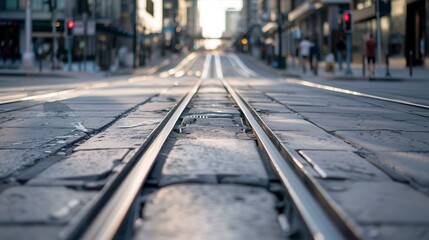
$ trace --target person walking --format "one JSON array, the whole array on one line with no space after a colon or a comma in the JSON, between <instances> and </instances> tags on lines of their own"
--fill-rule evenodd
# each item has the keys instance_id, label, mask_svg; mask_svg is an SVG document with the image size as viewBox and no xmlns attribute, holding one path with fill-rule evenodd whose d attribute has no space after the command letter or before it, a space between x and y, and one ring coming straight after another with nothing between
<instances>
[{"instance_id":1,"label":"person walking","mask_svg":"<svg viewBox=\"0 0 429 240\"><path fill-rule=\"evenodd\" d=\"M302 67L304 75L306 73L306 69L308 58L309 60L310 49L312 45L312 43L310 42L308 37L305 37L300 43L299 45L301 60Z\"/></svg>"},{"instance_id":2,"label":"person walking","mask_svg":"<svg viewBox=\"0 0 429 240\"><path fill-rule=\"evenodd\" d=\"M346 46L343 37L342 37L337 41L336 46L336 50L338 66L340 71L342 71L343 68L342 65L344 53Z\"/></svg>"},{"instance_id":3,"label":"person walking","mask_svg":"<svg viewBox=\"0 0 429 240\"><path fill-rule=\"evenodd\" d=\"M368 73L372 74L373 76L375 73L375 61L376 47L376 43L373 37L373 34L371 33L366 41L366 55L368 67ZM371 67L372 64L372 69Z\"/></svg>"},{"instance_id":4,"label":"person walking","mask_svg":"<svg viewBox=\"0 0 429 240\"><path fill-rule=\"evenodd\" d=\"M313 71L314 75L317 76L318 74L318 63L321 57L320 50L320 48L317 42L317 40L316 38L313 42L312 46L310 48L310 55L309 60L310 66Z\"/></svg>"}]
</instances>

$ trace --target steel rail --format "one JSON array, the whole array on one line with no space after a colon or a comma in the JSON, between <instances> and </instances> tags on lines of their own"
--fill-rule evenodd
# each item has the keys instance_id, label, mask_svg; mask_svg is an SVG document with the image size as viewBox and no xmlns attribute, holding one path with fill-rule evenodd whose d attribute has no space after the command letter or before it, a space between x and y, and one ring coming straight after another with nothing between
<instances>
[{"instance_id":1,"label":"steel rail","mask_svg":"<svg viewBox=\"0 0 429 240\"><path fill-rule=\"evenodd\" d=\"M219 55L215 56L216 71L218 76L241 110L246 118L267 154L274 168L280 179L286 188L289 194L311 234L313 238L318 240L327 239L332 240L341 239L345 239L345 237L333 221L324 210L312 193L308 190L307 186L303 183L298 175L291 166L287 163L282 155L253 115L247 102L237 94L230 84L223 76Z\"/></svg>"},{"instance_id":2,"label":"steel rail","mask_svg":"<svg viewBox=\"0 0 429 240\"><path fill-rule=\"evenodd\" d=\"M130 77L125 80L120 80L108 82L98 82L87 84L83 84L80 86L71 87L67 87L63 90L59 90L31 95L27 92L22 93L18 93L11 95L0 96L0 105L21 102L34 101L41 100L56 101L68 99L84 94L91 90L121 85L129 83L134 83L147 80L147 76L139 76L135 77ZM170 70L179 77L183 76L184 74L187 70L180 70L186 67L189 69L189 65L192 65L196 60L197 55L195 53L190 55L186 58L181 61L176 67ZM152 72L153 68L149 71Z\"/></svg>"},{"instance_id":3,"label":"steel rail","mask_svg":"<svg viewBox=\"0 0 429 240\"><path fill-rule=\"evenodd\" d=\"M429 106L427 105L415 103L403 100L384 97L379 96L365 93L357 91L350 90L342 88L334 87L302 80L288 78L285 81L292 84L301 85L309 87L321 89L334 92L357 96L373 99L385 101L396 103L406 105L420 108L429 109Z\"/></svg>"},{"instance_id":4,"label":"steel rail","mask_svg":"<svg viewBox=\"0 0 429 240\"><path fill-rule=\"evenodd\" d=\"M117 184L109 184L109 188L103 188L99 195L96 205L91 210L97 212L90 212L93 216L89 219L87 223L78 223L78 229L74 229L72 233L68 234L67 239L75 239L75 238L92 240L94 239L101 240L114 238L122 224L129 210L132 206L144 182L148 176L162 147L185 109L203 82L209 75L209 68L211 59L211 55L207 55L205 61L202 76L194 85L190 91L172 111L159 133L149 144L141 155L134 161L134 166L127 171L120 172L125 177Z\"/></svg>"}]
</instances>

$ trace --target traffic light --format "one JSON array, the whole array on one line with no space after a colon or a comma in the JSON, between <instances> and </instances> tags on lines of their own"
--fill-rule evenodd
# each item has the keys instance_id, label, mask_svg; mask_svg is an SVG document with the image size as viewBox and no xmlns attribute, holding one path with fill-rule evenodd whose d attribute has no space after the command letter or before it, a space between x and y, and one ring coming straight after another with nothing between
<instances>
[{"instance_id":1,"label":"traffic light","mask_svg":"<svg viewBox=\"0 0 429 240\"><path fill-rule=\"evenodd\" d=\"M67 34L68 36L72 36L73 34L73 28L75 24L74 20L68 20L67 23Z\"/></svg>"},{"instance_id":2,"label":"traffic light","mask_svg":"<svg viewBox=\"0 0 429 240\"><path fill-rule=\"evenodd\" d=\"M343 14L343 27L345 32L350 33L353 31L353 26L352 13L349 11L345 11Z\"/></svg>"}]
</instances>

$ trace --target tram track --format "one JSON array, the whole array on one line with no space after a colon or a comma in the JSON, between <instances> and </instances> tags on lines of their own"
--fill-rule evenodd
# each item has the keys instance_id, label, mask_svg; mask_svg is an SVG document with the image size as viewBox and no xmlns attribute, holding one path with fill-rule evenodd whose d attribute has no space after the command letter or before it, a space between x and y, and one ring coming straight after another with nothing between
<instances>
[{"instance_id":1,"label":"tram track","mask_svg":"<svg viewBox=\"0 0 429 240\"><path fill-rule=\"evenodd\" d=\"M180 119L184 119L183 114L198 91L202 83L209 78L209 75L217 75L217 80L220 81L237 106L244 120L252 130L269 163L285 190L290 201L287 205L294 208L289 216L282 218L286 225L285 234L289 236L302 236L298 239L344 239L346 235L343 230L338 227L338 219L333 221L316 197L301 179L300 174L296 172L299 168L293 167L289 161L294 159L285 160L284 156L277 147L278 143L273 141L267 126L261 121L256 112L234 89L223 75L219 55L207 55L201 77L176 107L169 112L157 129L152 132L149 142L140 148L130 162L108 182L95 199L83 210L81 215L75 218L74 222L62 234L65 239L102 239L127 238L132 235L130 227L124 226L132 223L139 205L136 200L140 199L139 195L151 172L161 150L174 129L178 124ZM291 222L300 222L304 225L291 227ZM216 68L211 71L211 58Z\"/></svg>"}]
</instances>

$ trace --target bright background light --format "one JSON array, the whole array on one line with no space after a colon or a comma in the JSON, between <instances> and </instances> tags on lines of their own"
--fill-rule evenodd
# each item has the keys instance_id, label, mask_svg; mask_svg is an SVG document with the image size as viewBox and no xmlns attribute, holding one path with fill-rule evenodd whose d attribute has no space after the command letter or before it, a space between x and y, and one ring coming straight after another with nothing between
<instances>
[{"instance_id":1,"label":"bright background light","mask_svg":"<svg viewBox=\"0 0 429 240\"><path fill-rule=\"evenodd\" d=\"M228 8L233 8L239 11L242 7L242 0L199 0L198 4L200 13L200 22L202 29L203 33L202 33L204 37L218 38L222 36L222 34L225 29L225 10Z\"/></svg>"}]
</instances>

